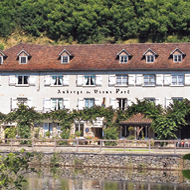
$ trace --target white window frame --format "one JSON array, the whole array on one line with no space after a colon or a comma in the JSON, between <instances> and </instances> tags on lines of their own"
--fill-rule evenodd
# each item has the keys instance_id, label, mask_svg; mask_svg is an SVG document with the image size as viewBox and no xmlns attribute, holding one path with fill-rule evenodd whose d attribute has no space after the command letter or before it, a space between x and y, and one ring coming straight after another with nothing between
<instances>
[{"instance_id":1,"label":"white window frame","mask_svg":"<svg viewBox=\"0 0 190 190\"><path fill-rule=\"evenodd\" d=\"M155 61L155 55L146 55L146 63L154 63ZM153 61L152 59L153 57ZM152 57L152 58L151 59L151 57Z\"/></svg>"},{"instance_id":2,"label":"white window frame","mask_svg":"<svg viewBox=\"0 0 190 190\"><path fill-rule=\"evenodd\" d=\"M3 56L0 56L0 61L1 59L0 64L1 66L3 63Z\"/></svg>"},{"instance_id":3,"label":"white window frame","mask_svg":"<svg viewBox=\"0 0 190 190\"><path fill-rule=\"evenodd\" d=\"M96 86L96 76L94 75L84 75L84 86ZM87 76L88 78L91 77L89 78L93 77L94 79L94 84L91 84L91 80L89 79L88 79L90 82L90 84L86 84L86 80L85 82L86 78Z\"/></svg>"},{"instance_id":4,"label":"white window frame","mask_svg":"<svg viewBox=\"0 0 190 190\"><path fill-rule=\"evenodd\" d=\"M144 100L146 100L155 104L156 103L156 99L154 98L144 98Z\"/></svg>"},{"instance_id":5,"label":"white window frame","mask_svg":"<svg viewBox=\"0 0 190 190\"><path fill-rule=\"evenodd\" d=\"M127 98L117 98L117 108L121 110L125 110L127 107ZM119 106L119 102L121 101L121 106ZM124 108L123 106L124 103Z\"/></svg>"},{"instance_id":6,"label":"white window frame","mask_svg":"<svg viewBox=\"0 0 190 190\"><path fill-rule=\"evenodd\" d=\"M63 105L63 98L51 98L51 110L59 110L63 109L64 106ZM55 109L53 109L53 100L56 100ZM62 101L61 104L62 104L60 108L59 109L60 104L59 106L59 100L61 100Z\"/></svg>"},{"instance_id":7,"label":"white window frame","mask_svg":"<svg viewBox=\"0 0 190 190\"><path fill-rule=\"evenodd\" d=\"M119 58L119 63L128 63L128 55L120 55Z\"/></svg>"},{"instance_id":8,"label":"white window frame","mask_svg":"<svg viewBox=\"0 0 190 190\"><path fill-rule=\"evenodd\" d=\"M171 87L172 86L184 86L184 79L184 75L177 74L173 74L172 77ZM182 77L183 79L183 81L181 82L179 82L180 77ZM176 77L176 81L174 84L174 77ZM182 83L182 84L181 85L181 83Z\"/></svg>"},{"instance_id":9,"label":"white window frame","mask_svg":"<svg viewBox=\"0 0 190 190\"><path fill-rule=\"evenodd\" d=\"M84 104L85 108L90 108L94 106L95 104L95 99L93 98L85 98L84 101L85 106ZM91 102L89 101L93 101L93 105L91 107L90 104ZM86 102L88 99L88 106L86 106Z\"/></svg>"},{"instance_id":10,"label":"white window frame","mask_svg":"<svg viewBox=\"0 0 190 190\"><path fill-rule=\"evenodd\" d=\"M18 103L19 105L19 103L24 105L28 105L28 99L26 98L19 98L21 97L17 98Z\"/></svg>"},{"instance_id":11,"label":"white window frame","mask_svg":"<svg viewBox=\"0 0 190 190\"><path fill-rule=\"evenodd\" d=\"M173 54L173 62L182 62L183 56L182 58L182 54Z\"/></svg>"},{"instance_id":12,"label":"white window frame","mask_svg":"<svg viewBox=\"0 0 190 190\"><path fill-rule=\"evenodd\" d=\"M51 86L63 86L63 79L63 75L51 75ZM58 81L59 77L61 77L62 79L62 84L58 84ZM57 84L53 84L53 77L56 77L56 82Z\"/></svg>"},{"instance_id":13,"label":"white window frame","mask_svg":"<svg viewBox=\"0 0 190 190\"><path fill-rule=\"evenodd\" d=\"M127 86L128 84L128 75L116 75L116 86ZM121 79L121 84L118 83L119 77L121 78L120 81ZM126 79L126 83L125 81Z\"/></svg>"},{"instance_id":14,"label":"white window frame","mask_svg":"<svg viewBox=\"0 0 190 190\"><path fill-rule=\"evenodd\" d=\"M69 63L70 59L70 56L68 55L62 55L61 58L61 62L62 64ZM67 58L67 61L64 61L64 58Z\"/></svg>"},{"instance_id":15,"label":"white window frame","mask_svg":"<svg viewBox=\"0 0 190 190\"><path fill-rule=\"evenodd\" d=\"M20 75L15 76L17 77L17 84L15 85L20 86L29 86L29 75ZM28 77L27 80L27 84L24 84L24 77ZM19 77L21 76L22 78L22 84L19 84Z\"/></svg>"},{"instance_id":16,"label":"white window frame","mask_svg":"<svg viewBox=\"0 0 190 190\"><path fill-rule=\"evenodd\" d=\"M173 97L172 99L173 103L175 100L181 101L179 102L183 101L183 97Z\"/></svg>"},{"instance_id":17,"label":"white window frame","mask_svg":"<svg viewBox=\"0 0 190 190\"><path fill-rule=\"evenodd\" d=\"M156 84L156 78L155 74L145 74L144 76L143 74L143 78L144 82L143 80L143 86L155 86ZM145 77L148 76L148 84L145 83ZM152 80L151 76L155 77L154 78L154 83L151 82L151 78Z\"/></svg>"},{"instance_id":18,"label":"white window frame","mask_svg":"<svg viewBox=\"0 0 190 190\"><path fill-rule=\"evenodd\" d=\"M84 136L84 123L75 123L75 132L74 130L75 134L77 131L81 133L83 134L79 136L82 137ZM81 125L83 125L83 131L80 129L82 128ZM78 130L76 130L77 125L76 127L77 124L78 126Z\"/></svg>"},{"instance_id":19,"label":"white window frame","mask_svg":"<svg viewBox=\"0 0 190 190\"><path fill-rule=\"evenodd\" d=\"M19 63L22 64L27 64L28 60L28 56L19 56ZM21 61L23 57L26 58L26 62L24 63L21 62Z\"/></svg>"}]
</instances>

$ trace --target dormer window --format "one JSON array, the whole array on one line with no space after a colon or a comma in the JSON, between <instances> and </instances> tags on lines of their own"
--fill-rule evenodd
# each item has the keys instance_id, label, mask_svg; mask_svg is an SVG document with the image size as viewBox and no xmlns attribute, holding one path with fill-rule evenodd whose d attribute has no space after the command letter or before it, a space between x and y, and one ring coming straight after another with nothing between
<instances>
[{"instance_id":1,"label":"dormer window","mask_svg":"<svg viewBox=\"0 0 190 190\"><path fill-rule=\"evenodd\" d=\"M173 61L176 62L181 62L182 60L182 55L180 54L175 54L177 55L173 55Z\"/></svg>"},{"instance_id":2,"label":"dormer window","mask_svg":"<svg viewBox=\"0 0 190 190\"><path fill-rule=\"evenodd\" d=\"M68 55L65 55L61 56L61 63L69 63L69 56Z\"/></svg>"},{"instance_id":3,"label":"dormer window","mask_svg":"<svg viewBox=\"0 0 190 190\"><path fill-rule=\"evenodd\" d=\"M31 57L31 55L24 50L21 50L17 55L18 58L19 56L19 63L22 64L27 64L29 57Z\"/></svg>"},{"instance_id":4,"label":"dormer window","mask_svg":"<svg viewBox=\"0 0 190 190\"><path fill-rule=\"evenodd\" d=\"M117 52L117 56L119 56L119 63L128 63L129 58L131 55L124 49L122 49L118 54Z\"/></svg>"},{"instance_id":5,"label":"dormer window","mask_svg":"<svg viewBox=\"0 0 190 190\"><path fill-rule=\"evenodd\" d=\"M182 51L177 47L175 50L170 53L170 56L173 56L173 62L177 63L178 62L182 62L183 58L184 55L185 57L185 53Z\"/></svg>"},{"instance_id":6,"label":"dormer window","mask_svg":"<svg viewBox=\"0 0 190 190\"><path fill-rule=\"evenodd\" d=\"M143 56L145 56L146 62L147 63L154 63L155 61L156 56L158 56L157 53L155 53L152 49L148 48L144 53Z\"/></svg>"},{"instance_id":7,"label":"dormer window","mask_svg":"<svg viewBox=\"0 0 190 190\"><path fill-rule=\"evenodd\" d=\"M3 56L0 56L0 65L4 64L3 63Z\"/></svg>"},{"instance_id":8,"label":"dormer window","mask_svg":"<svg viewBox=\"0 0 190 190\"><path fill-rule=\"evenodd\" d=\"M27 64L28 57L26 56L19 56L19 63L22 64Z\"/></svg>"},{"instance_id":9,"label":"dormer window","mask_svg":"<svg viewBox=\"0 0 190 190\"><path fill-rule=\"evenodd\" d=\"M59 54L59 55L61 59L61 63L64 64L65 64L69 63L72 55L65 49Z\"/></svg>"},{"instance_id":10,"label":"dormer window","mask_svg":"<svg viewBox=\"0 0 190 190\"><path fill-rule=\"evenodd\" d=\"M120 55L119 59L120 57L120 63L127 63L128 61L128 56L126 55Z\"/></svg>"},{"instance_id":11,"label":"dormer window","mask_svg":"<svg viewBox=\"0 0 190 190\"><path fill-rule=\"evenodd\" d=\"M146 63L154 63L155 59L155 56L153 55L146 55Z\"/></svg>"},{"instance_id":12,"label":"dormer window","mask_svg":"<svg viewBox=\"0 0 190 190\"><path fill-rule=\"evenodd\" d=\"M4 64L3 63L4 57L8 57L1 51L0 52L0 65Z\"/></svg>"}]
</instances>

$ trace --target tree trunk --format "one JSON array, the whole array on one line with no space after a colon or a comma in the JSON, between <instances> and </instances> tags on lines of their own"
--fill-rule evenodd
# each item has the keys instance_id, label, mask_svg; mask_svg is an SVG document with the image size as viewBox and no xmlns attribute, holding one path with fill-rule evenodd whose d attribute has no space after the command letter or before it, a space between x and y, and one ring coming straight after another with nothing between
<instances>
[{"instance_id":1,"label":"tree trunk","mask_svg":"<svg viewBox=\"0 0 190 190\"><path fill-rule=\"evenodd\" d=\"M137 127L136 132L137 141L139 138L140 132L142 131L144 127Z\"/></svg>"}]
</instances>

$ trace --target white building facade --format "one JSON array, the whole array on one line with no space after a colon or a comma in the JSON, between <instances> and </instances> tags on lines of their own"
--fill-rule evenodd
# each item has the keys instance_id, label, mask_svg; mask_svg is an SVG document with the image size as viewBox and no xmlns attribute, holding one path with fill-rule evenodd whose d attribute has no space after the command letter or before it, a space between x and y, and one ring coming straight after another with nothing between
<instances>
[{"instance_id":1,"label":"white building facade","mask_svg":"<svg viewBox=\"0 0 190 190\"><path fill-rule=\"evenodd\" d=\"M95 105L104 106L111 106L115 109L124 109L138 98L139 100L147 99L157 104L161 104L166 107L175 99L181 100L186 98L190 100L190 43L168 44L126 44L104 45L80 45L58 46L46 46L21 43L0 53L0 111L3 113L8 113L17 107L17 103L23 103L29 106L34 106L37 111L44 112L61 109L81 109ZM103 132L102 127L104 126L100 120L99 124L89 125L82 122L74 124L73 132L77 130L81 131L82 136L92 135L101 137ZM59 131L59 124L57 124L57 129L54 130L54 123L48 121L44 123L43 129L44 133L48 130L53 133L55 131Z\"/></svg>"}]
</instances>

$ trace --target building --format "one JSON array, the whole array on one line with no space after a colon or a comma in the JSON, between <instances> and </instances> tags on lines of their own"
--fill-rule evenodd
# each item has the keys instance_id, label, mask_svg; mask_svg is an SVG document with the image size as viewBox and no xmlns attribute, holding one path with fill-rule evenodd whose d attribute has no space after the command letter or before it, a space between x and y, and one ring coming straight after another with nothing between
<instances>
[{"instance_id":1,"label":"building","mask_svg":"<svg viewBox=\"0 0 190 190\"><path fill-rule=\"evenodd\" d=\"M76 45L58 46L29 44L21 43L4 51L0 51L0 111L5 114L17 107L17 103L20 102L30 106L34 106L37 111L43 112L60 109L81 109L95 105L112 106L113 108L124 109L137 99L147 99L157 104L161 104L164 106L168 106L170 102L176 99L181 100L184 98L190 98L190 43L136 44ZM73 126L72 131L81 131L81 136L92 135L101 137L103 132L103 123L101 118L100 120L92 124L81 122L76 122ZM60 130L59 124L48 121L44 121L43 128L43 135L48 130L53 134ZM121 124L120 137L125 136L126 125Z\"/></svg>"}]
</instances>

